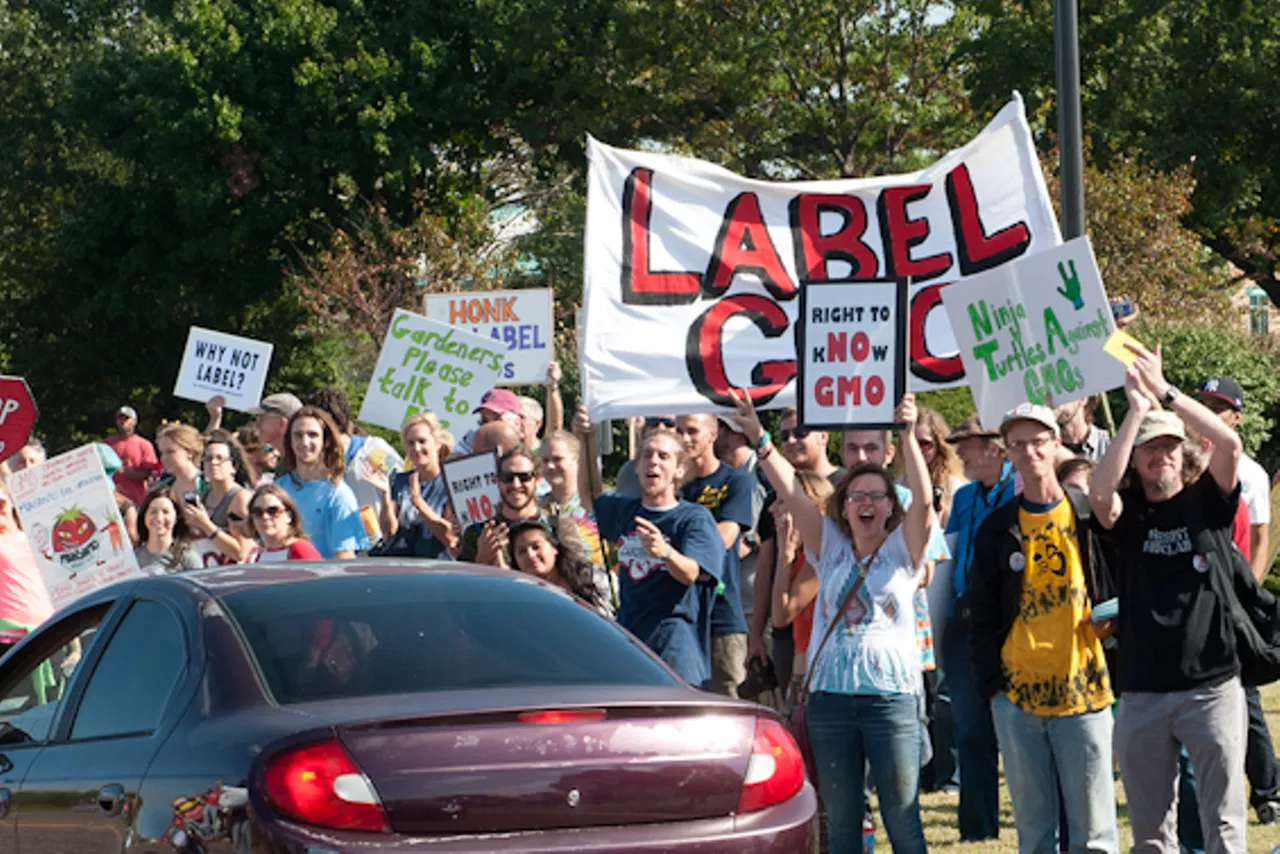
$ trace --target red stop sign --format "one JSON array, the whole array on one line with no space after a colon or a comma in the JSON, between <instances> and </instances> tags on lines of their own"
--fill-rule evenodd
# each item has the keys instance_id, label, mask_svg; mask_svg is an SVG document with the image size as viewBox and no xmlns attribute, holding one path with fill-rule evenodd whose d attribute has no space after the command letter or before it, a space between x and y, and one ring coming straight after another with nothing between
<instances>
[{"instance_id":1,"label":"red stop sign","mask_svg":"<svg viewBox=\"0 0 1280 854\"><path fill-rule=\"evenodd\" d=\"M19 451L26 443L38 416L36 405L25 380L20 377L0 376L0 461L7 459Z\"/></svg>"}]
</instances>

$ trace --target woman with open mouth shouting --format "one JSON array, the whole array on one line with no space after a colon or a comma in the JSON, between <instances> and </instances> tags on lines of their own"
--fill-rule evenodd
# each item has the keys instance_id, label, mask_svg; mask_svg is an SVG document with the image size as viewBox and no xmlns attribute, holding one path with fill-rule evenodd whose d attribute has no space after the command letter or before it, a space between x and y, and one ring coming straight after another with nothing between
<instances>
[{"instance_id":1,"label":"woman with open mouth shouting","mask_svg":"<svg viewBox=\"0 0 1280 854\"><path fill-rule=\"evenodd\" d=\"M919 813L918 789L921 752L917 699L921 678L912 599L921 578L926 551L936 520L929 471L915 433L918 413L913 394L903 396L894 419L905 426L901 434L904 472L914 500L905 511L897 498L892 475L883 466L867 463L854 466L838 484L823 513L803 496L794 468L775 448L745 392L735 392L737 415L743 431L756 450L761 469L787 506L820 583L808 660L808 731L833 854L861 852L864 808L864 759L869 761L885 829L896 854L927 851Z\"/></svg>"}]
</instances>

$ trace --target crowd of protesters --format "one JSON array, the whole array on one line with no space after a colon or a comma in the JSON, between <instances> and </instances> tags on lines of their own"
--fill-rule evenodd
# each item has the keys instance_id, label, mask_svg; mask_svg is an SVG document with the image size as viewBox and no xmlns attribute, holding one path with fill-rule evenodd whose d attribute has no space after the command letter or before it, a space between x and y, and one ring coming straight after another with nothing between
<instances>
[{"instance_id":1,"label":"crowd of protesters","mask_svg":"<svg viewBox=\"0 0 1280 854\"><path fill-rule=\"evenodd\" d=\"M1195 394L1182 394L1165 380L1159 352L1136 348L1124 389L1129 407L1114 436L1094 423L1094 400L1014 409L994 428L972 415L954 428L907 394L896 409L901 431L849 430L838 436L808 428L787 408L770 435L745 392L730 413L648 417L632 423L633 453L606 492L595 430L580 408L565 431L558 365L549 370L546 404L497 388L484 395L474 425L455 438L431 412L411 416L401 428L399 448L356 427L346 395L336 389L269 395L238 432L223 429L221 400L210 401L207 427L162 422L152 442L137 432L138 414L127 404L114 413L116 431L98 446L140 568L166 574L225 564L380 557L414 557L478 562L529 574L560 587L632 632L687 681L708 690L787 707L807 701L809 738L831 851L860 851L870 790L895 852L926 851L918 801L921 790L957 790L960 838L977 843L999 836L999 763L1002 756L1021 852L1119 850L1112 757L1125 783L1136 852L1244 852L1248 803L1266 823L1280 811L1280 780L1257 689L1242 685L1234 619L1213 577L1242 561L1258 602L1269 555L1269 477L1242 451L1237 432L1244 394L1230 378L1208 378ZM53 610L6 489L0 487L0 629L31 629ZM462 528L451 510L441 468L447 458L479 452L497 454L500 504L492 520ZM948 566L944 625L932 625L927 594L939 566ZM43 462L46 449L34 438L5 467L15 470Z\"/></svg>"}]
</instances>

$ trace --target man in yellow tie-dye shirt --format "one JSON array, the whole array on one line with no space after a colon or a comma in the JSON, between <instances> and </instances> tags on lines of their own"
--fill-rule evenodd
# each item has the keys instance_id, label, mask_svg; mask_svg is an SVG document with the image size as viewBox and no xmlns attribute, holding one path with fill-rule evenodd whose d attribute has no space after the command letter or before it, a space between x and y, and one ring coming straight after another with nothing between
<instances>
[{"instance_id":1,"label":"man in yellow tie-dye shirt","mask_svg":"<svg viewBox=\"0 0 1280 854\"><path fill-rule=\"evenodd\" d=\"M1118 852L1118 842L1111 760L1113 698L1099 631L1090 620L1092 607L1110 596L1112 586L1102 565L1095 535L1091 533L1088 498L1059 484L1053 467L1061 441L1055 416L1049 408L1025 403L1006 415L1000 429L1009 457L1024 482L1022 495L992 512L978 532L970 582L972 613L971 641L978 687L991 701L992 712L1014 809L1020 854L1047 854L1057 851L1058 793L1061 789L1073 851Z\"/></svg>"}]
</instances>

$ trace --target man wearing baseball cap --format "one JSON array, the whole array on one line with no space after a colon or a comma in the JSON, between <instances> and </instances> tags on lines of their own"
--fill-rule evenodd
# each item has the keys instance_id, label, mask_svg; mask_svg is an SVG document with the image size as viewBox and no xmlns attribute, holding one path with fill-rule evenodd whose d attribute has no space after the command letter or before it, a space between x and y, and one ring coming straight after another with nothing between
<instances>
[{"instance_id":1,"label":"man wearing baseball cap","mask_svg":"<svg viewBox=\"0 0 1280 854\"><path fill-rule=\"evenodd\" d=\"M498 420L509 421L519 432L520 428L520 402L518 396L512 391L502 388L494 388L484 394L476 411L480 427ZM458 441L453 450L453 456L465 456L473 453L473 441L478 428L472 428Z\"/></svg>"},{"instance_id":2,"label":"man wearing baseball cap","mask_svg":"<svg viewBox=\"0 0 1280 854\"><path fill-rule=\"evenodd\" d=\"M1245 692L1248 714L1248 731L1245 768L1250 787L1250 800L1258 815L1260 823L1274 823L1280 815L1280 773L1257 687L1246 685ZM1261 582L1269 570L1270 480L1265 470L1249 455L1242 452L1239 462L1238 474L1241 488L1241 499L1249 515L1249 534L1247 542L1237 543L1249 560L1255 579ZM1214 377L1202 383L1194 396L1233 430L1238 431L1244 407L1243 391L1232 378Z\"/></svg>"},{"instance_id":3,"label":"man wearing baseball cap","mask_svg":"<svg viewBox=\"0 0 1280 854\"><path fill-rule=\"evenodd\" d=\"M138 417L136 410L130 406L125 405L118 408L115 414L117 433L104 441L121 458L122 466L113 476L114 483L121 494L140 507L147 494L147 485L150 479L159 473L160 465L156 450L151 441L136 433Z\"/></svg>"},{"instance_id":4,"label":"man wearing baseball cap","mask_svg":"<svg viewBox=\"0 0 1280 854\"><path fill-rule=\"evenodd\" d=\"M1201 404L1165 381L1160 354L1130 343L1135 360L1126 373L1125 391L1130 408L1092 480L1090 499L1097 524L1112 531L1122 629L1114 680L1120 696L1114 740L1128 801L1135 850L1177 851L1174 816L1179 744L1186 749L1196 774L1206 851L1246 851L1245 728L1246 707L1236 650L1234 621L1229 606L1215 593L1214 566L1230 567L1230 532L1239 502L1238 462L1243 449L1235 431ZM1207 470L1191 483L1184 481L1185 422L1212 445ZM1120 480L1132 466L1134 485L1119 491Z\"/></svg>"},{"instance_id":5,"label":"man wearing baseball cap","mask_svg":"<svg viewBox=\"0 0 1280 854\"><path fill-rule=\"evenodd\" d=\"M989 700L1014 811L1021 851L1055 851L1060 789L1073 850L1119 852L1112 771L1112 693L1099 628L1089 618L1093 606L1113 597L1113 590L1090 519L1092 510L1084 493L1062 487L1054 471L1062 435L1053 409L1025 402L1005 415L999 429L1006 451L1024 484L1021 496L994 509L977 532L967 594L971 608L970 640L977 690Z\"/></svg>"},{"instance_id":6,"label":"man wearing baseball cap","mask_svg":"<svg viewBox=\"0 0 1280 854\"><path fill-rule=\"evenodd\" d=\"M256 407L249 408L248 412L256 416L255 423L258 428L260 443L281 450L285 447L285 434L289 419L304 406L298 397L287 391L266 396Z\"/></svg>"}]
</instances>

